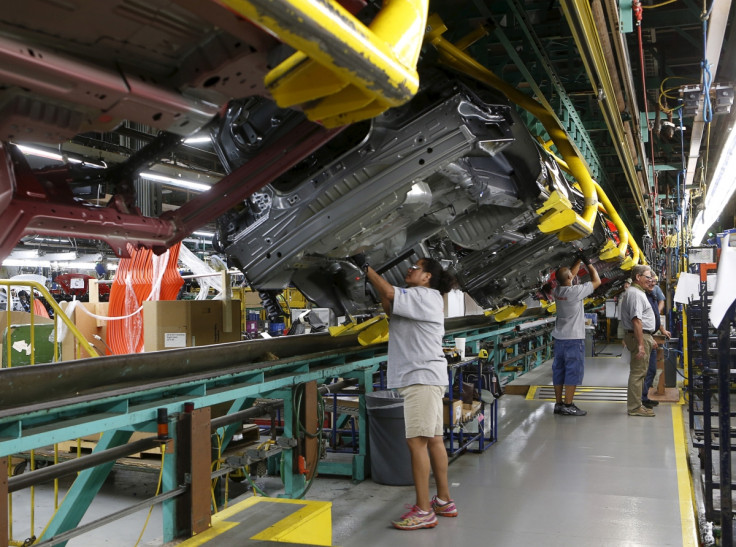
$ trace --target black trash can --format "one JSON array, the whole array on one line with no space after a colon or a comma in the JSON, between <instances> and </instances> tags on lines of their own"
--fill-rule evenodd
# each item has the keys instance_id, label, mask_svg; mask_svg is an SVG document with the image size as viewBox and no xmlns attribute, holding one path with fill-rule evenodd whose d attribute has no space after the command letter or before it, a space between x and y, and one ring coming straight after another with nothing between
<instances>
[{"instance_id":1,"label":"black trash can","mask_svg":"<svg viewBox=\"0 0 736 547\"><path fill-rule=\"evenodd\" d=\"M401 486L413 484L411 461L410 455L405 436L404 411L403 399L397 392L389 390L366 393L365 397L369 428L369 445L371 468L371 474L373 481L380 484Z\"/></svg>"}]
</instances>

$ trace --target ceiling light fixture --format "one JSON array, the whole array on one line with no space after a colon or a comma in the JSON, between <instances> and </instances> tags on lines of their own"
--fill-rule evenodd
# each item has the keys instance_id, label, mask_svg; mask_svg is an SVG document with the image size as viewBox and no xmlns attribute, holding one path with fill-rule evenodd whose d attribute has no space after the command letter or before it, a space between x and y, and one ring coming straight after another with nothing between
<instances>
[{"instance_id":1,"label":"ceiling light fixture","mask_svg":"<svg viewBox=\"0 0 736 547\"><path fill-rule=\"evenodd\" d=\"M59 238L47 237L35 236L33 239L34 242L41 242L64 243L70 243L70 239L68 238Z\"/></svg>"},{"instance_id":2,"label":"ceiling light fixture","mask_svg":"<svg viewBox=\"0 0 736 547\"><path fill-rule=\"evenodd\" d=\"M198 136L192 137L185 139L184 143L187 144L191 144L210 143L212 139L209 135L205 136Z\"/></svg>"},{"instance_id":3,"label":"ceiling light fixture","mask_svg":"<svg viewBox=\"0 0 736 547\"><path fill-rule=\"evenodd\" d=\"M705 207L697 216L693 223L692 234L692 245L699 245L710 228L718 219L736 189L736 182L733 177L733 173L736 168L736 131L731 130L729 135L722 149L720 157L707 191L704 203Z\"/></svg>"},{"instance_id":4,"label":"ceiling light fixture","mask_svg":"<svg viewBox=\"0 0 736 547\"><path fill-rule=\"evenodd\" d=\"M211 187L208 185L190 181L170 177L151 172L142 172L138 174L141 178L168 185L201 192L209 190Z\"/></svg>"},{"instance_id":5,"label":"ceiling light fixture","mask_svg":"<svg viewBox=\"0 0 736 547\"><path fill-rule=\"evenodd\" d=\"M2 261L2 266L9 267L36 267L57 269L86 270L95 270L96 263L92 262L74 261L60 261L44 259L32 258L25 259L9 257Z\"/></svg>"},{"instance_id":6,"label":"ceiling light fixture","mask_svg":"<svg viewBox=\"0 0 736 547\"><path fill-rule=\"evenodd\" d=\"M196 235L204 237L213 237L214 235L214 233L202 231L195 231L191 233L193 234L191 235Z\"/></svg>"},{"instance_id":7,"label":"ceiling light fixture","mask_svg":"<svg viewBox=\"0 0 736 547\"><path fill-rule=\"evenodd\" d=\"M15 146L25 155L40 157L57 161L64 163L68 162L78 164L84 164L88 166L100 168L104 168L108 167L104 163L100 164L93 162L73 157L49 150L25 145L16 144Z\"/></svg>"},{"instance_id":8,"label":"ceiling light fixture","mask_svg":"<svg viewBox=\"0 0 736 547\"><path fill-rule=\"evenodd\" d=\"M39 250L34 248L35 249L14 249L9 256L9 258L18 259L28 259L37 258L39 255Z\"/></svg>"},{"instance_id":9,"label":"ceiling light fixture","mask_svg":"<svg viewBox=\"0 0 736 547\"><path fill-rule=\"evenodd\" d=\"M73 251L66 252L46 253L42 256L45 260L54 261L70 261L77 260L78 256L77 252Z\"/></svg>"}]
</instances>

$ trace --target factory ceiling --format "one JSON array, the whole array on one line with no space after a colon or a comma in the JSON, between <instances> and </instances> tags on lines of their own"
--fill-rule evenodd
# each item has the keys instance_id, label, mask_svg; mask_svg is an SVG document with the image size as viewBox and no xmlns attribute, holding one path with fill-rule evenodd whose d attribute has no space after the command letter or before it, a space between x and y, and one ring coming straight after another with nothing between
<instances>
[{"instance_id":1,"label":"factory ceiling","mask_svg":"<svg viewBox=\"0 0 736 547\"><path fill-rule=\"evenodd\" d=\"M5 255L22 239L28 245L39 244L33 233L65 235L84 242L100 236L117 252L123 252L126 240L160 249L189 235L193 229L211 227L214 219L339 133L339 116L323 127L300 119L284 124L284 132L264 139L258 133L258 120L245 121L233 113L233 99L247 105L273 94L263 76L294 50L250 23L237 4L254 5L256 14L262 2L167 0L78 3L29 0L0 15L0 140L46 151L46 157L26 153L31 171L44 171L44 180L66 185L63 192L44 187L42 201L75 205L82 199L114 211L85 224L74 216L79 212L20 205L17 198L35 195L26 173L16 167L13 175L0 176L0 209L6 222L0 244ZM733 125L734 38L730 0L718 0L702 6L690 0L636 3L595 0L526 1L431 0L424 44L419 54L419 65L440 64L456 71L441 43L460 48L498 79L501 92L523 94L552 114L643 249L662 245L667 229L678 227L679 197L687 190L694 192L689 208L697 207L727 134ZM251 160L270 155L237 183L225 177L238 169L225 142L197 141L191 137L222 135L237 122L247 143L229 143ZM224 177L229 185L205 201L197 191L139 176L142 171L211 185ZM532 136L559 157L550 129L527 104L517 108ZM340 3L367 24L381 9L381 3L351 0ZM732 227L733 206L722 218L722 227ZM296 150L294 159L282 154L284 144ZM137 207L153 222L137 219ZM285 169L272 168L275 156ZM229 103L232 120L222 115ZM303 27L295 33L310 35ZM62 160L50 160L56 152Z\"/></svg>"}]
</instances>

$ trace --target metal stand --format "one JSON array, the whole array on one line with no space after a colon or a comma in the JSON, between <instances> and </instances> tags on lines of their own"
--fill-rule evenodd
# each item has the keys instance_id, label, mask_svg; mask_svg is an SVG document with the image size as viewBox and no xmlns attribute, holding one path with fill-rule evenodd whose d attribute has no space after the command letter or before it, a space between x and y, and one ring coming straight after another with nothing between
<instances>
[{"instance_id":1,"label":"metal stand","mask_svg":"<svg viewBox=\"0 0 736 547\"><path fill-rule=\"evenodd\" d=\"M477 411L471 411L466 415L465 407L459 421L455 423L453 403L453 388L454 382L458 382L462 387L465 369L472 369L473 384L479 393L483 385L483 360L476 357L472 359L449 365L448 369L450 406L449 411L449 424L445 426L445 439L448 456L453 459L465 452L481 453L497 441L497 403L495 399L490 403L481 403ZM468 429L475 429L476 426L478 431L468 431Z\"/></svg>"}]
</instances>

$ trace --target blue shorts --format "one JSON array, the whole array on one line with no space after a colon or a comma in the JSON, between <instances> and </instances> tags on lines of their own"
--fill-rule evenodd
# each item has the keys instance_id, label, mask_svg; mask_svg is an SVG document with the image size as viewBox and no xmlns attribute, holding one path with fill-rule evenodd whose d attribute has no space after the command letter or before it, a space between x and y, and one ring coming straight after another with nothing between
<instances>
[{"instance_id":1,"label":"blue shorts","mask_svg":"<svg viewBox=\"0 0 736 547\"><path fill-rule=\"evenodd\" d=\"M555 339L554 344L554 358L552 366L553 374L553 385L580 385L583 379L585 343L584 339Z\"/></svg>"}]
</instances>

